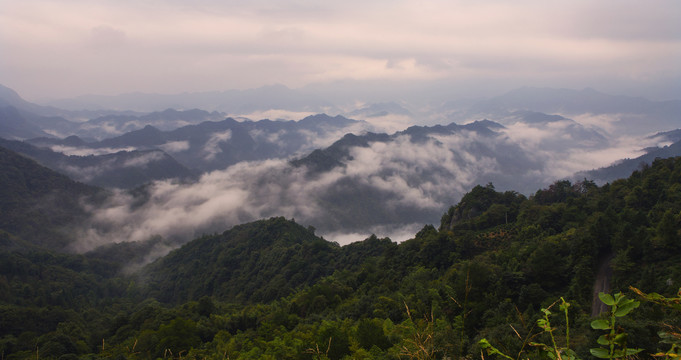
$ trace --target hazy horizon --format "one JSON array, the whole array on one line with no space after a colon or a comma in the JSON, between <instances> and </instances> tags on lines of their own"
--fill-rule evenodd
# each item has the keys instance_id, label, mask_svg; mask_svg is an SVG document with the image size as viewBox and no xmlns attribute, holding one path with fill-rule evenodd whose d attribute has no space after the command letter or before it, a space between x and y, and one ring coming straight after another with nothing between
<instances>
[{"instance_id":1,"label":"hazy horizon","mask_svg":"<svg viewBox=\"0 0 681 360\"><path fill-rule=\"evenodd\" d=\"M0 48L4 55L0 61L0 82L30 101L67 98L88 94L113 95L135 92L166 94L253 89L278 83L292 89L330 89L401 96L442 96L442 91L455 98L497 95L522 86L582 89L588 87L616 95L642 96L655 100L681 99L681 26L681 2L664 0L641 3L632 1L562 1L546 3L527 0L510 3L494 1L361 2L325 3L305 1L260 1L244 3L205 0L189 3L174 1L67 1L29 0L20 2L0 0Z\"/></svg>"}]
</instances>

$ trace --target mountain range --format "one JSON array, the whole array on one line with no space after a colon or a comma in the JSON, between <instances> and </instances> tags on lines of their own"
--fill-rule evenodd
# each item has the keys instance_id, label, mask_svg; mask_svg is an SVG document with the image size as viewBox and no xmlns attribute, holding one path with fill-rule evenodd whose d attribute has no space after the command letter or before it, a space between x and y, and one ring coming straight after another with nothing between
<instances>
[{"instance_id":1,"label":"mountain range","mask_svg":"<svg viewBox=\"0 0 681 360\"><path fill-rule=\"evenodd\" d=\"M0 349L3 359L147 358L322 359L468 358L512 354L507 358L583 358L608 352L602 329L619 333L612 349L644 349L641 354L678 355L681 320L677 290L681 280L681 203L679 197L681 157L681 134L672 115L676 103L604 95L592 90L523 89L455 109L442 105L434 118L449 120L440 125L413 125L392 132L380 127L382 121L413 119L425 114L403 102L363 103L342 110L348 116L316 114L294 121L253 120L200 110L168 110L146 113L104 110L69 111L27 103L8 88L0 88ZM318 99L304 100L295 92L276 87L268 90L298 110L311 110ZM241 101L261 94L263 102L243 105L242 112L283 106L261 91L233 93ZM141 102L165 101L170 98L137 96Z\"/></svg>"},{"instance_id":2,"label":"mountain range","mask_svg":"<svg viewBox=\"0 0 681 360\"><path fill-rule=\"evenodd\" d=\"M173 353L184 358L219 357L242 358L264 357L309 359L319 344L328 344L319 352L329 359L397 357L405 352L422 351L437 357L472 357L494 346L508 353L529 353L522 339L530 335L541 351L554 335L570 332L569 350L586 358L603 332L589 325L611 316L612 305L601 308L598 301L614 291L618 299L639 299L626 315L619 311L617 332L630 334L627 343L647 351L675 351L665 330L681 321L674 295L681 280L679 265L678 191L681 158L659 159L631 176L600 187L592 182L558 181L528 197L513 191L497 192L491 184L474 187L442 215L439 226L424 225L407 240L399 243L373 236L342 247L315 234L315 228L280 216L232 226L223 232L198 236L144 266L130 267L150 246L160 250L163 240L105 245L80 254L72 253L85 239L68 238L82 220L73 200L87 201L89 209L97 207L100 190L80 184L0 147L0 182L2 217L0 224L0 334L2 354L9 359L34 357L53 358L93 357L154 358ZM549 318L553 327L550 335L534 324ZM413 342L425 336L428 340L421 348ZM62 230L66 244L50 230ZM561 313L545 310L562 304ZM54 218L55 210L67 215Z\"/></svg>"},{"instance_id":3,"label":"mountain range","mask_svg":"<svg viewBox=\"0 0 681 360\"><path fill-rule=\"evenodd\" d=\"M658 156L675 155L676 146L663 147L672 135L650 137L652 129L672 130L676 102L659 102L603 94L591 89L580 90L523 88L496 97L453 108L452 103L439 105L440 117L461 119L473 117L474 121L427 126L415 125L393 132L381 132L380 122L395 117L410 119L423 115L423 111L410 111L406 102L364 103L344 112L361 120L323 114L311 115L297 121L235 119L215 111L170 109L149 113L115 112L87 119L48 117L51 108L28 103L5 87L4 112L0 112L0 127L5 145L77 180L96 186L131 189L144 185L142 192L132 192L124 206L119 199L107 201L98 212L104 213L125 206L131 214L97 222L106 229L112 227L120 232L105 231L108 241L118 238L142 240L158 236L178 240L259 218L284 215L315 226L321 234L344 237L344 232L360 233L404 231L436 220L444 207L456 201L472 186L491 183L499 190L513 190L528 195L558 179L595 178L600 184L626 175L632 166L617 170L587 171L607 166L627 156L648 162ZM276 109L265 95L258 104L256 94L274 94L282 99L292 96L302 102L300 94L280 86L249 92L226 92L219 95L252 100L256 110ZM646 131L626 122L635 118L646 117ZM173 230L160 226L167 221L175 222ZM186 97L188 103L202 97ZM287 109L311 110L302 106Z\"/></svg>"},{"instance_id":4,"label":"mountain range","mask_svg":"<svg viewBox=\"0 0 681 360\"><path fill-rule=\"evenodd\" d=\"M614 132L620 134L647 134L657 131L665 131L679 127L679 114L681 110L681 100L661 101L652 101L645 98L613 95L603 93L591 88L580 90L523 87L498 96L476 102L469 107L462 110L455 102L451 106L452 116L463 118L486 116L501 118L514 111L530 111L561 115L568 117L588 117L605 125L611 126Z\"/></svg>"},{"instance_id":5,"label":"mountain range","mask_svg":"<svg viewBox=\"0 0 681 360\"><path fill-rule=\"evenodd\" d=\"M68 155L45 148L35 146L25 142L6 140L0 138L0 145L29 157L50 168L81 182L96 186L112 188L132 188L144 185L156 180L175 179L179 181L187 181L196 178L197 174L189 170L167 154L159 150L144 150L120 151L99 155L78 156ZM73 143L73 138L68 138L67 142Z\"/></svg>"},{"instance_id":6,"label":"mountain range","mask_svg":"<svg viewBox=\"0 0 681 360\"><path fill-rule=\"evenodd\" d=\"M341 116L332 117L320 114L297 121L273 121L269 120L251 121L237 121L231 118L218 121L204 121L194 125L187 125L171 130L163 131L151 125L114 137L94 142L88 142L72 136L63 139L35 138L26 141L36 146L77 153L124 150L152 150L163 151L176 159L186 167L202 173L226 168L239 162L284 158L312 149L316 145L323 144L329 136L367 127L366 123L345 118ZM144 118L163 119L167 118L154 113Z\"/></svg>"}]
</instances>

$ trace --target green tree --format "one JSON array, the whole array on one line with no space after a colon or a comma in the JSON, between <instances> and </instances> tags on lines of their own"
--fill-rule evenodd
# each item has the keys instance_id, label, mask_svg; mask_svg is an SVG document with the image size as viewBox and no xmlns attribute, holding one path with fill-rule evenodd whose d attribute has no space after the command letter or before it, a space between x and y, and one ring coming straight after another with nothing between
<instances>
[{"instance_id":1,"label":"green tree","mask_svg":"<svg viewBox=\"0 0 681 360\"><path fill-rule=\"evenodd\" d=\"M384 333L382 320L378 319L363 319L359 321L357 328L357 339L361 347L368 350L375 346L384 351L392 345L388 338Z\"/></svg>"},{"instance_id":2,"label":"green tree","mask_svg":"<svg viewBox=\"0 0 681 360\"><path fill-rule=\"evenodd\" d=\"M199 346L201 344L201 340L198 335L196 323L194 321L182 318L176 318L166 324L161 325L156 333L159 341L156 347L157 356L162 355L169 349L176 356L183 352L186 353L193 347Z\"/></svg>"}]
</instances>

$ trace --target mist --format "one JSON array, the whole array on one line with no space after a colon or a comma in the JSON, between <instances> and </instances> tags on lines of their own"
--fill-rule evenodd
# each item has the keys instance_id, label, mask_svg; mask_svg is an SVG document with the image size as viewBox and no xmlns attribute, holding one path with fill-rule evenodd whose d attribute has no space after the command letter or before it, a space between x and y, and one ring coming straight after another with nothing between
<instances>
[{"instance_id":1,"label":"mist","mask_svg":"<svg viewBox=\"0 0 681 360\"><path fill-rule=\"evenodd\" d=\"M327 171L313 171L304 166L294 167L289 161L293 158L238 163L225 169L206 173L195 182L157 181L136 192L117 191L101 206L91 208L92 217L78 232L78 240L72 249L83 253L105 244L125 242L141 242L160 238L164 240L148 261L200 235L225 231L235 225L267 217L284 216L306 226L314 226L317 235L342 245L361 240L372 234L400 241L410 238L427 223L438 226L441 215L475 185L493 183L498 191L513 190L529 195L556 180L566 178L578 171L609 165L617 159L636 156L645 146L655 144L656 138L610 138L603 142L581 141L566 134L565 128L573 123L558 123L547 126L513 123L490 136L472 131L462 131L450 134L432 134L424 139L398 133L389 141L373 141L366 147L351 147L349 155L342 164Z\"/></svg>"}]
</instances>

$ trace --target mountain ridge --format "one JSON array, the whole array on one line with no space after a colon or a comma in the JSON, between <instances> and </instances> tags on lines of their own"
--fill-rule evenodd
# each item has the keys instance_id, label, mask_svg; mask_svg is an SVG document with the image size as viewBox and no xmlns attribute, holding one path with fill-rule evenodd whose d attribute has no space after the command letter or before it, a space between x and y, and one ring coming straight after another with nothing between
<instances>
[{"instance_id":1,"label":"mountain ridge","mask_svg":"<svg viewBox=\"0 0 681 360\"><path fill-rule=\"evenodd\" d=\"M481 353L478 342L483 337L508 353L530 352L509 328L509 324L543 342L551 341L549 334L531 325L549 316L543 309L562 298L569 302L571 349L584 359L600 334L590 328L595 275L604 258L610 259L612 292L625 291L630 286L673 297L681 278L677 255L681 246L678 192L681 158L655 160L651 166L603 187L587 182L559 181L527 197L512 191L498 192L490 185L473 187L443 217L439 228L427 224L411 238L398 244L375 236L342 247L316 236L314 228L307 228L280 216L237 225L220 234L200 236L132 275L116 274L127 251L143 250L143 246L79 255L46 251L0 251L0 333L7 358L33 358L37 344L42 358L95 357L161 357L170 350L185 357L224 357L228 351L231 358L307 358L317 344L329 344L324 355L331 359L399 356L421 334L434 337L429 349L438 357L474 357ZM649 303L636 309L617 324L630 335L627 343L651 352L669 348L653 330L681 321L681 314ZM50 173L32 161L0 148L0 167L7 169L4 158ZM550 317L558 335L563 333L563 312ZM2 171L0 180L17 182L18 177ZM44 182L47 177L37 173L26 177ZM7 238L0 232L0 245Z\"/></svg>"},{"instance_id":2,"label":"mountain ridge","mask_svg":"<svg viewBox=\"0 0 681 360\"><path fill-rule=\"evenodd\" d=\"M36 160L46 167L82 182L95 186L115 188L133 188L157 180L166 180L170 179L185 180L195 179L196 174L183 166L170 156L160 150L124 151L100 155L91 155L85 156L67 155L44 148L37 147L26 142L12 141L0 138L0 145ZM68 142L74 142L73 138Z\"/></svg>"},{"instance_id":3,"label":"mountain ridge","mask_svg":"<svg viewBox=\"0 0 681 360\"><path fill-rule=\"evenodd\" d=\"M73 240L70 230L78 223L89 216L81 201L88 203L98 203L105 194L101 189L76 182L65 176L40 165L36 162L4 147L0 144L0 210L0 231L20 239L11 247L26 248L30 249L36 246L55 250L64 251Z\"/></svg>"},{"instance_id":4,"label":"mountain ridge","mask_svg":"<svg viewBox=\"0 0 681 360\"><path fill-rule=\"evenodd\" d=\"M204 121L198 124L187 125L173 130L161 130L151 125L114 137L95 142L89 142L78 147L101 149L105 148L120 149L134 148L140 150L158 149L170 152L171 156L188 168L204 172L223 169L242 161L264 160L274 158L285 158L303 150L307 147L310 140L317 136L324 136L327 131L340 131L351 126L366 126L363 122L339 116L332 117L325 114L319 114L306 117L298 121L273 121L269 120L249 121L238 121L229 117L219 121ZM38 139L28 141L38 145L67 145L67 141L45 141ZM71 143L76 139L71 138Z\"/></svg>"}]
</instances>

